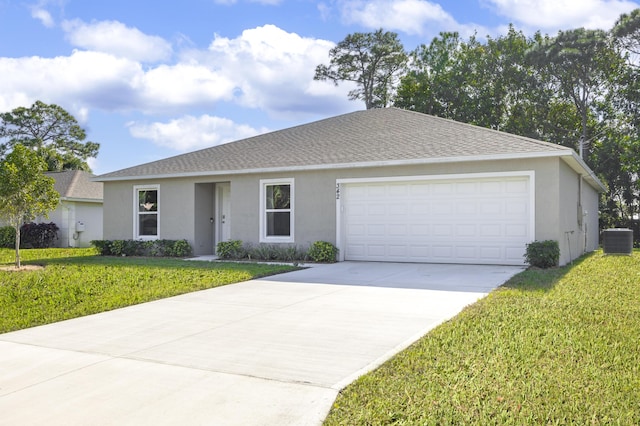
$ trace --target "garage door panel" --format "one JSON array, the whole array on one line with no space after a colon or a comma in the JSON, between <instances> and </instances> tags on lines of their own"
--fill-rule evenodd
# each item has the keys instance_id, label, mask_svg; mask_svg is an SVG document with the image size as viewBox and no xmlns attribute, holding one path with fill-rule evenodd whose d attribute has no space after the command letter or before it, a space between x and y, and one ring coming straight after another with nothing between
<instances>
[{"instance_id":1,"label":"garage door panel","mask_svg":"<svg viewBox=\"0 0 640 426\"><path fill-rule=\"evenodd\" d=\"M517 224L506 224L505 227L505 232L507 237L522 238L523 238L527 237L528 231L527 227L525 225Z\"/></svg>"},{"instance_id":2,"label":"garage door panel","mask_svg":"<svg viewBox=\"0 0 640 426\"><path fill-rule=\"evenodd\" d=\"M501 195L504 191L503 182L497 181L489 181L487 182L482 182L478 184L478 189L477 193L481 193L485 195Z\"/></svg>"},{"instance_id":3,"label":"garage door panel","mask_svg":"<svg viewBox=\"0 0 640 426\"><path fill-rule=\"evenodd\" d=\"M465 201L458 201L456 204L456 213L459 215L475 215L477 211L478 208L477 203L473 202Z\"/></svg>"},{"instance_id":4,"label":"garage door panel","mask_svg":"<svg viewBox=\"0 0 640 426\"><path fill-rule=\"evenodd\" d=\"M480 202L478 212L480 215L487 216L491 216L491 215L495 216L500 215L503 210L502 208L502 204L500 200L495 200L490 202Z\"/></svg>"},{"instance_id":5,"label":"garage door panel","mask_svg":"<svg viewBox=\"0 0 640 426\"><path fill-rule=\"evenodd\" d=\"M456 248L456 257L461 260L471 261L475 259L477 256L477 247L473 246L460 246Z\"/></svg>"},{"instance_id":6,"label":"garage door panel","mask_svg":"<svg viewBox=\"0 0 640 426\"><path fill-rule=\"evenodd\" d=\"M454 184L450 183L433 183L432 186L432 190L433 194L440 195L450 195L453 193L454 189Z\"/></svg>"},{"instance_id":7,"label":"garage door panel","mask_svg":"<svg viewBox=\"0 0 640 426\"><path fill-rule=\"evenodd\" d=\"M456 237L466 237L464 238L475 237L477 234L477 226L474 224L462 224L456 226Z\"/></svg>"},{"instance_id":8,"label":"garage door panel","mask_svg":"<svg viewBox=\"0 0 640 426\"><path fill-rule=\"evenodd\" d=\"M388 226L388 233L389 237L396 237L403 238L408 234L407 229L407 225L401 224L393 224Z\"/></svg>"},{"instance_id":9,"label":"garage door panel","mask_svg":"<svg viewBox=\"0 0 640 426\"><path fill-rule=\"evenodd\" d=\"M529 182L528 180L510 180L505 182L506 188L506 192L509 194L520 194L528 192L528 188Z\"/></svg>"},{"instance_id":10,"label":"garage door panel","mask_svg":"<svg viewBox=\"0 0 640 426\"><path fill-rule=\"evenodd\" d=\"M503 232L503 226L496 224L486 224L478 226L480 231L478 235L484 238L497 237L502 237L503 235L502 230Z\"/></svg>"},{"instance_id":11,"label":"garage door panel","mask_svg":"<svg viewBox=\"0 0 640 426\"><path fill-rule=\"evenodd\" d=\"M382 243L377 244L373 243L367 245L366 251L369 256L378 257L384 257L386 254L386 245Z\"/></svg>"},{"instance_id":12,"label":"garage door panel","mask_svg":"<svg viewBox=\"0 0 640 426\"><path fill-rule=\"evenodd\" d=\"M389 213L392 217L397 216L404 216L408 214L408 205L405 203L395 203L397 204L393 204L389 205Z\"/></svg>"},{"instance_id":13,"label":"garage door panel","mask_svg":"<svg viewBox=\"0 0 640 426\"><path fill-rule=\"evenodd\" d=\"M407 257L408 253L408 247L405 245L396 245L390 244L388 247L388 255L394 257L398 257L402 258Z\"/></svg>"},{"instance_id":14,"label":"garage door panel","mask_svg":"<svg viewBox=\"0 0 640 426\"><path fill-rule=\"evenodd\" d=\"M523 254L524 256L524 252L521 246L515 245L517 246L506 246L505 249L505 258L513 262L514 263L519 263L517 262L523 263L524 259Z\"/></svg>"},{"instance_id":15,"label":"garage door panel","mask_svg":"<svg viewBox=\"0 0 640 426\"><path fill-rule=\"evenodd\" d=\"M410 234L416 237L420 238L425 237L430 235L430 228L428 224L412 224L409 226L410 230Z\"/></svg>"},{"instance_id":16,"label":"garage door panel","mask_svg":"<svg viewBox=\"0 0 640 426\"><path fill-rule=\"evenodd\" d=\"M528 203L519 200L517 201L510 200L506 202L506 215L516 215L518 216L527 214Z\"/></svg>"},{"instance_id":17,"label":"garage door panel","mask_svg":"<svg viewBox=\"0 0 640 426\"><path fill-rule=\"evenodd\" d=\"M437 245L433 246L432 251L434 259L438 260L444 260L453 258L453 255L454 249L452 246L448 245Z\"/></svg>"},{"instance_id":18,"label":"garage door panel","mask_svg":"<svg viewBox=\"0 0 640 426\"><path fill-rule=\"evenodd\" d=\"M530 183L528 176L516 176L475 179L466 178L446 181L377 182L373 183L345 184L343 190L343 217L345 241L343 246L346 260L376 260L422 262L523 264L524 245L532 240Z\"/></svg>"},{"instance_id":19,"label":"garage door panel","mask_svg":"<svg viewBox=\"0 0 640 426\"><path fill-rule=\"evenodd\" d=\"M431 210L432 214L441 216L448 215L452 215L455 210L455 203L450 200L443 200L437 203L433 203Z\"/></svg>"},{"instance_id":20,"label":"garage door panel","mask_svg":"<svg viewBox=\"0 0 640 426\"><path fill-rule=\"evenodd\" d=\"M422 182L418 183L412 183L408 184L409 189L409 193L412 197L420 199L423 196L427 195L431 193L431 186L427 183Z\"/></svg>"},{"instance_id":21,"label":"garage door panel","mask_svg":"<svg viewBox=\"0 0 640 426\"><path fill-rule=\"evenodd\" d=\"M370 204L367 209L367 215L370 216L386 216L387 212L387 207L385 204L379 203L375 203L377 204Z\"/></svg>"}]
</instances>

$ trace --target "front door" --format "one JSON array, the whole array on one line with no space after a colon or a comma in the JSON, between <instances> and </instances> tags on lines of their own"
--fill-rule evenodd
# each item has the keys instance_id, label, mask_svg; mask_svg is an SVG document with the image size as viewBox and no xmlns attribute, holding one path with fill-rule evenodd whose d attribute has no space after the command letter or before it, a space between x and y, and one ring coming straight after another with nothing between
<instances>
[{"instance_id":1,"label":"front door","mask_svg":"<svg viewBox=\"0 0 640 426\"><path fill-rule=\"evenodd\" d=\"M216 224L217 222L215 241L216 244L222 241L228 241L230 238L230 225L231 221L230 214L230 183L216 183Z\"/></svg>"}]
</instances>

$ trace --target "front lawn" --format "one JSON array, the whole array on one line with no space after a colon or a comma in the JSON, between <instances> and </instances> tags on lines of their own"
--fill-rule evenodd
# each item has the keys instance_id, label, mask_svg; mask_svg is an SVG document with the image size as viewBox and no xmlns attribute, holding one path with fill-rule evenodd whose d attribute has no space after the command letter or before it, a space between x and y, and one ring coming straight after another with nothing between
<instances>
[{"instance_id":1,"label":"front lawn","mask_svg":"<svg viewBox=\"0 0 640 426\"><path fill-rule=\"evenodd\" d=\"M362 377L340 393L326 421L325 425L529 425L533 424L620 425L640 425L640 251L631 256L605 256L599 251L570 266L547 270L527 270L478 303L465 309L460 315L437 328L375 371Z\"/></svg>"},{"instance_id":2,"label":"front lawn","mask_svg":"<svg viewBox=\"0 0 640 426\"><path fill-rule=\"evenodd\" d=\"M24 264L44 265L44 269L39 271L0 271L0 333L68 319L180 294L229 284L296 269L288 266L245 263L216 263L160 258L96 257L94 249L40 249L36 250L21 250L21 258ZM14 261L14 250L0 248L0 266L12 265Z\"/></svg>"}]
</instances>

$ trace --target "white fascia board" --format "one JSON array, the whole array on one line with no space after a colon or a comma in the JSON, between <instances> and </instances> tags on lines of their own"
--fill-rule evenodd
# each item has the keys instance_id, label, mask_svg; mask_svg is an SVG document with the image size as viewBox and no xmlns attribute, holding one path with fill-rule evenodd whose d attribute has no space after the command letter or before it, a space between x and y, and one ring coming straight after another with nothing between
<instances>
[{"instance_id":1,"label":"white fascia board","mask_svg":"<svg viewBox=\"0 0 640 426\"><path fill-rule=\"evenodd\" d=\"M608 190L605 186L579 155L572 150L570 154L566 154L561 157L575 172L582 176L584 176L586 181L593 187L600 192L605 192Z\"/></svg>"},{"instance_id":2,"label":"white fascia board","mask_svg":"<svg viewBox=\"0 0 640 426\"><path fill-rule=\"evenodd\" d=\"M65 197L60 197L60 201L74 202L95 203L99 204L103 204L103 199L93 199L85 198Z\"/></svg>"},{"instance_id":3,"label":"white fascia board","mask_svg":"<svg viewBox=\"0 0 640 426\"><path fill-rule=\"evenodd\" d=\"M205 171L132 176L104 177L98 176L91 179L97 182L122 181L138 181L144 179L160 179L223 176L245 174L256 174L280 172L313 171L320 170L398 166L467 162L502 160L509 160L556 157L571 156L573 151L568 149L559 151L526 153L521 153L489 155L445 157L420 159L379 161L367 162L325 164L297 166L231 170L213 171Z\"/></svg>"}]
</instances>

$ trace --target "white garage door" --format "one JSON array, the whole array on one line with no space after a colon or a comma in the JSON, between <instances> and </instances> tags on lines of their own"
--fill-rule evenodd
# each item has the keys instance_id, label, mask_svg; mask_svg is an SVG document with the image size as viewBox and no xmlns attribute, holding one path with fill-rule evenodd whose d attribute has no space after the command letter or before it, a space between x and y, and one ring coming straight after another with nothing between
<instances>
[{"instance_id":1,"label":"white garage door","mask_svg":"<svg viewBox=\"0 0 640 426\"><path fill-rule=\"evenodd\" d=\"M508 176L391 182L346 183L342 185L341 198L343 245L345 260L491 264L522 264L526 244L533 240L533 220L530 176Z\"/></svg>"}]
</instances>

